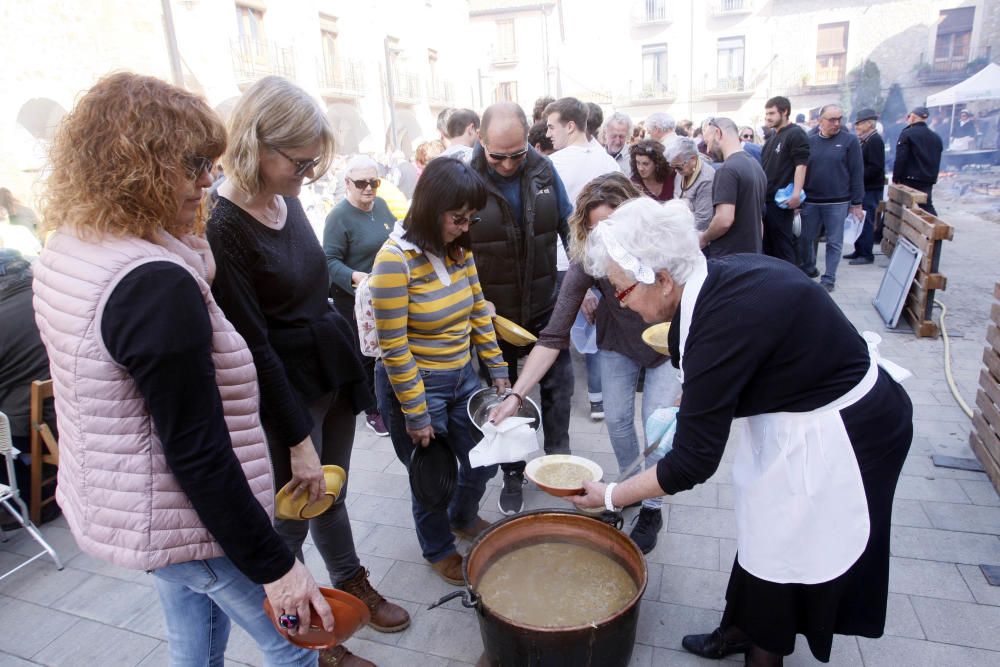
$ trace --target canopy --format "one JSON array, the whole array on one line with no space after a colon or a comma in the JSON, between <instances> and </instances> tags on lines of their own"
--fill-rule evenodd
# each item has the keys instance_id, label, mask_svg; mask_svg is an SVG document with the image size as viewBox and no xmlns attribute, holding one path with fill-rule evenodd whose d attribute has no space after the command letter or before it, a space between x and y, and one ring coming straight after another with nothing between
<instances>
[{"instance_id":1,"label":"canopy","mask_svg":"<svg viewBox=\"0 0 1000 667\"><path fill-rule=\"evenodd\" d=\"M1000 99L1000 65L991 62L986 67L962 82L954 86L933 95L928 96L926 106L930 107L950 105L985 100Z\"/></svg>"}]
</instances>

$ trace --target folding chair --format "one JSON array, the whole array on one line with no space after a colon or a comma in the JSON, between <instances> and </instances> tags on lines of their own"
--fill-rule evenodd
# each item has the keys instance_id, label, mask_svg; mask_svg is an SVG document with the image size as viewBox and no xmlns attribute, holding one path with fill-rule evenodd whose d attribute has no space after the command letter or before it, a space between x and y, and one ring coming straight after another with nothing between
<instances>
[{"instance_id":1,"label":"folding chair","mask_svg":"<svg viewBox=\"0 0 1000 667\"><path fill-rule=\"evenodd\" d=\"M20 496L17 484L14 467L14 455L9 420L6 414L0 412L0 456L3 456L5 462L8 484L0 484L0 503L44 549L24 562L0 576L2 580L37 559L47 555L51 556L60 571L64 567L58 555L28 516L28 509ZM6 542L6 535L2 537Z\"/></svg>"},{"instance_id":2,"label":"folding chair","mask_svg":"<svg viewBox=\"0 0 1000 667\"><path fill-rule=\"evenodd\" d=\"M56 473L43 477L45 465L59 466L59 453L57 440L51 429L44 419L45 402L53 397L53 384L51 380L34 381L31 386L30 409L31 430L30 434L31 450L31 465L30 514L32 522L41 525L41 513L44 506L54 501L54 494L44 501L42 499L43 487L56 484Z\"/></svg>"}]
</instances>

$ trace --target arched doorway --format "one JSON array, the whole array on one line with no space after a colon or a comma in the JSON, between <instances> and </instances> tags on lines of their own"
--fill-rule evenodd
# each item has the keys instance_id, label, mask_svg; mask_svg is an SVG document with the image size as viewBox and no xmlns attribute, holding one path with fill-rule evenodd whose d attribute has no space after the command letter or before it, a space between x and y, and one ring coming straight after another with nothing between
<instances>
[{"instance_id":1,"label":"arched doorway","mask_svg":"<svg viewBox=\"0 0 1000 667\"><path fill-rule=\"evenodd\" d=\"M361 152L361 142L370 135L370 131L357 109L352 105L344 103L334 103L328 105L326 113L334 131L336 153L346 155L354 154Z\"/></svg>"}]
</instances>

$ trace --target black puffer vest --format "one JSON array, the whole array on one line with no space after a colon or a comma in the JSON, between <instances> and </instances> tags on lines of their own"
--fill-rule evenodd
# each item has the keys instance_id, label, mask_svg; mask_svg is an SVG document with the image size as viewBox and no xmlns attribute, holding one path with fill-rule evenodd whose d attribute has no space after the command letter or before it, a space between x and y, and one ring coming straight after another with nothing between
<instances>
[{"instance_id":1,"label":"black puffer vest","mask_svg":"<svg viewBox=\"0 0 1000 667\"><path fill-rule=\"evenodd\" d=\"M540 322L544 325L554 306L557 274L556 245L559 241L559 212L553 167L550 161L530 148L520 175L523 212L523 225L519 227L507 201L490 177L483 147L477 143L471 162L472 167L483 176L489 195L486 206L478 213L482 221L469 229L480 282L486 299L494 303L498 314L529 328Z\"/></svg>"}]
</instances>

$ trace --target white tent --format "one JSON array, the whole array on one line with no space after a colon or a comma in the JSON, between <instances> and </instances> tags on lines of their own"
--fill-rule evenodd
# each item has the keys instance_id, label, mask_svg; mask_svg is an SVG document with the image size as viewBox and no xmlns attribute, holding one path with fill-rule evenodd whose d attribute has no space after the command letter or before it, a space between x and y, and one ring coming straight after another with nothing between
<instances>
[{"instance_id":1,"label":"white tent","mask_svg":"<svg viewBox=\"0 0 1000 667\"><path fill-rule=\"evenodd\" d=\"M962 82L952 87L927 97L926 106L930 107L951 105L983 100L1000 99L1000 65L991 62L986 67Z\"/></svg>"}]
</instances>

